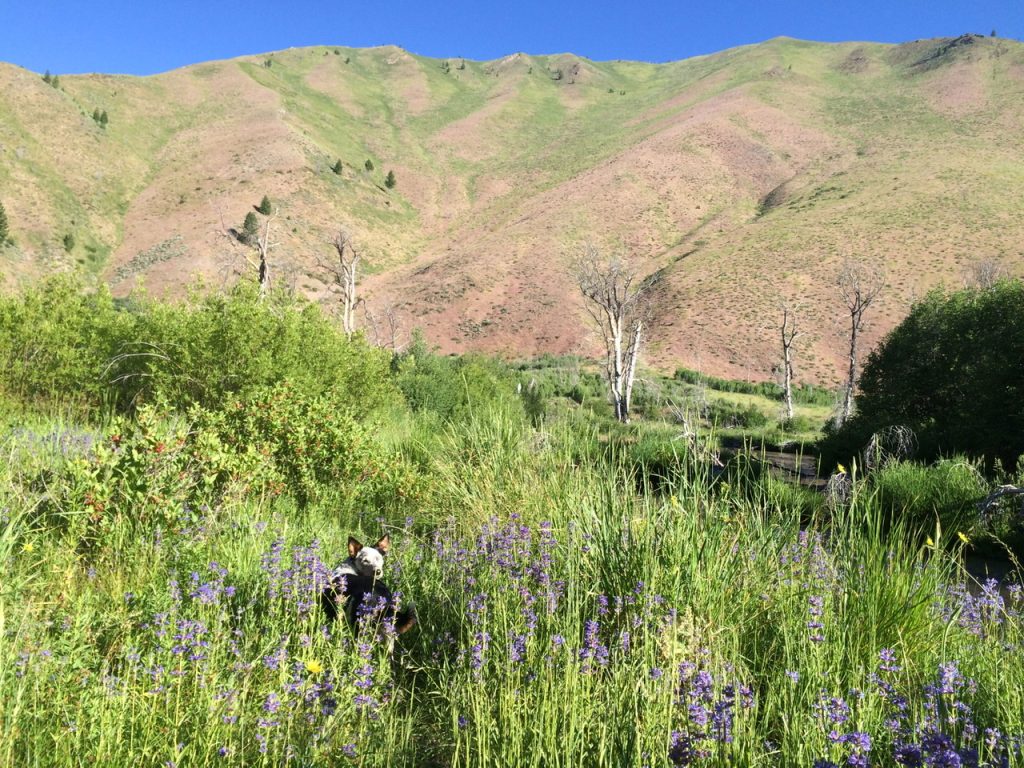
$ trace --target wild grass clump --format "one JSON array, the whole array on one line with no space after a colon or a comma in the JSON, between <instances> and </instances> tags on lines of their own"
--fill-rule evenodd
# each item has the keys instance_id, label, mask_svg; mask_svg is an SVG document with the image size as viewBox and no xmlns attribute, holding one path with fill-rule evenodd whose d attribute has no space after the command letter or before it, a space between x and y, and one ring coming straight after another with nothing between
<instances>
[{"instance_id":1,"label":"wild grass clump","mask_svg":"<svg viewBox=\"0 0 1024 768\"><path fill-rule=\"evenodd\" d=\"M891 462L871 473L870 481L882 508L889 510L893 519L904 521L923 530L938 523L942 529L953 531L966 531L974 525L977 517L976 504L987 495L987 485L978 469L964 458L942 460L932 465L927 465L906 461Z\"/></svg>"}]
</instances>

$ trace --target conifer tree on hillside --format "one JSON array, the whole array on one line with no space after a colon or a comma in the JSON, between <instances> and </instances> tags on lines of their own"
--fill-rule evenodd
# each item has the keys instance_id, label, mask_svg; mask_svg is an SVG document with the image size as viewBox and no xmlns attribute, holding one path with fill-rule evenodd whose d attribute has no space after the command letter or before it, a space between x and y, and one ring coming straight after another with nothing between
<instances>
[{"instance_id":1,"label":"conifer tree on hillside","mask_svg":"<svg viewBox=\"0 0 1024 768\"><path fill-rule=\"evenodd\" d=\"M335 174L340 175L342 174L343 168L342 162L339 158L336 163L332 166L332 170Z\"/></svg>"},{"instance_id":2,"label":"conifer tree on hillside","mask_svg":"<svg viewBox=\"0 0 1024 768\"><path fill-rule=\"evenodd\" d=\"M270 198L265 194L256 210L263 215L271 215L273 208Z\"/></svg>"},{"instance_id":3,"label":"conifer tree on hillside","mask_svg":"<svg viewBox=\"0 0 1024 768\"><path fill-rule=\"evenodd\" d=\"M100 115L99 120L100 124L103 128L107 127L109 119L106 110L103 110Z\"/></svg>"},{"instance_id":4,"label":"conifer tree on hillside","mask_svg":"<svg viewBox=\"0 0 1024 768\"><path fill-rule=\"evenodd\" d=\"M3 246L7 241L9 234L9 225L4 206L0 201L0 246Z\"/></svg>"},{"instance_id":5,"label":"conifer tree on hillside","mask_svg":"<svg viewBox=\"0 0 1024 768\"><path fill-rule=\"evenodd\" d=\"M393 171L389 170L384 182L386 187L389 189L393 189L396 184L396 179L395 175Z\"/></svg>"},{"instance_id":6,"label":"conifer tree on hillside","mask_svg":"<svg viewBox=\"0 0 1024 768\"><path fill-rule=\"evenodd\" d=\"M256 214L250 210L245 217L242 228L240 240L247 245L253 244L258 236L259 224Z\"/></svg>"},{"instance_id":7,"label":"conifer tree on hillside","mask_svg":"<svg viewBox=\"0 0 1024 768\"><path fill-rule=\"evenodd\" d=\"M371 159L367 159L364 164L365 169L369 172L374 170L374 164Z\"/></svg>"}]
</instances>

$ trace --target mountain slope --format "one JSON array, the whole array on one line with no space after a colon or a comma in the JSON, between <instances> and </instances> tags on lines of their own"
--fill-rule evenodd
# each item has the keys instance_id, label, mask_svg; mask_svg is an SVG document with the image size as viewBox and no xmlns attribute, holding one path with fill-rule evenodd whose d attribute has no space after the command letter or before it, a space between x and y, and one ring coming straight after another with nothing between
<instances>
[{"instance_id":1,"label":"mountain slope","mask_svg":"<svg viewBox=\"0 0 1024 768\"><path fill-rule=\"evenodd\" d=\"M394 302L408 327L418 325L445 350L483 349L513 355L594 350L565 263L586 241L629 256L645 274L661 270L648 362L667 368L682 364L721 374L765 378L777 356L773 325L780 300L799 303L807 335L797 361L799 378L835 381L842 360L842 312L833 283L838 266L847 256L886 268L888 286L867 336L869 344L900 319L912 299L940 281L957 284L972 261L996 258L1018 275L1024 267L1024 98L1024 45L1004 40L969 36L899 45L811 43L782 39L664 65L517 54L492 62L427 59L396 49L309 48L199 65L152 77L68 76L54 90L34 73L0 64L0 192L16 242L0 258L9 285L78 261L123 295L142 277L150 292L180 292L198 273L214 283L244 266L242 250L225 235L267 193L279 207L272 231L274 276L315 297L329 296L315 266L337 226L356 235L369 272L362 284L371 309ZM110 113L105 130L91 119L94 108ZM70 231L78 244L66 254L61 239ZM393 191L382 184L388 169L398 178Z\"/></svg>"}]
</instances>

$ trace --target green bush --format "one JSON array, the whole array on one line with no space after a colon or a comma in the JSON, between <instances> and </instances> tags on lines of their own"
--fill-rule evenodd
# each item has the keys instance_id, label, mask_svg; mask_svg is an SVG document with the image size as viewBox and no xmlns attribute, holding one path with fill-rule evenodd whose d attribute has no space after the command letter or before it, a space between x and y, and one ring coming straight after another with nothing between
<instances>
[{"instance_id":1,"label":"green bush","mask_svg":"<svg viewBox=\"0 0 1024 768\"><path fill-rule=\"evenodd\" d=\"M100 405L107 395L105 368L117 351L121 340L131 337L131 318L116 309L112 298L105 287L94 293L85 293L73 276L58 275L26 288L19 296L0 295L0 388L23 400L33 402L47 400L73 405Z\"/></svg>"},{"instance_id":2,"label":"green bush","mask_svg":"<svg viewBox=\"0 0 1024 768\"><path fill-rule=\"evenodd\" d=\"M254 392L249 398L231 403L218 423L220 439L241 455L253 450L271 460L282 482L277 491L287 491L303 507L318 501L328 501L353 509L365 503L378 510L398 508L418 500L419 483L416 471L396 454L387 453L373 440L371 430L357 421L346 388L335 388L318 395L302 394L285 382Z\"/></svg>"},{"instance_id":3,"label":"green bush","mask_svg":"<svg viewBox=\"0 0 1024 768\"><path fill-rule=\"evenodd\" d=\"M510 403L522 413L523 404L515 395L516 383L510 368L496 360L473 354L459 357L442 357L429 352L421 336L417 334L409 349L397 363L400 372L397 381L398 386L413 411L435 413L444 421L459 420L474 410L484 411L501 403Z\"/></svg>"},{"instance_id":4,"label":"green bush","mask_svg":"<svg viewBox=\"0 0 1024 768\"><path fill-rule=\"evenodd\" d=\"M997 458L1005 471L1013 471L1024 450L1024 380L1021 363L1024 358L1024 282L1002 281L989 288L971 288L949 293L937 289L912 307L911 312L869 355L861 377L856 415L839 430L827 435L824 448L843 461L843 453L861 449L871 434L895 424L909 428L917 436L920 456L928 458L958 453L985 458L987 474L993 474Z\"/></svg>"},{"instance_id":5,"label":"green bush","mask_svg":"<svg viewBox=\"0 0 1024 768\"><path fill-rule=\"evenodd\" d=\"M248 444L239 450L224 443L217 431L211 428L212 415L195 409L188 418L165 416L166 403L141 408L133 419L117 418L88 452L69 458L57 476L43 482L49 489L42 512L79 546L92 546L102 541L108 533L124 525L175 530L199 519L202 510L222 503L228 496L244 497L258 483L262 492L280 493L283 486L270 459Z\"/></svg>"},{"instance_id":6,"label":"green bush","mask_svg":"<svg viewBox=\"0 0 1024 768\"><path fill-rule=\"evenodd\" d=\"M317 306L274 295L260 302L255 285L241 284L227 293L194 294L181 303L165 303L140 297L117 308L106 289L87 294L73 277L58 276L26 289L21 296L0 296L0 388L21 400L59 402L125 413L161 398L178 411L197 404L216 411L228 398L287 380L301 393L318 394L339 386L348 391L350 409L360 418L400 398L389 369L391 356L357 336L350 340Z\"/></svg>"},{"instance_id":7,"label":"green bush","mask_svg":"<svg viewBox=\"0 0 1024 768\"><path fill-rule=\"evenodd\" d=\"M396 184L396 178L393 170L389 170L385 178L384 182L385 186L389 189L393 189Z\"/></svg>"},{"instance_id":8,"label":"green bush","mask_svg":"<svg viewBox=\"0 0 1024 768\"><path fill-rule=\"evenodd\" d=\"M257 209L258 212L264 215L270 215L273 211L273 207L272 203L270 199L267 195L264 195Z\"/></svg>"},{"instance_id":9,"label":"green bush","mask_svg":"<svg viewBox=\"0 0 1024 768\"><path fill-rule=\"evenodd\" d=\"M9 236L9 224L5 208L0 201L0 246L3 246L6 242Z\"/></svg>"},{"instance_id":10,"label":"green bush","mask_svg":"<svg viewBox=\"0 0 1024 768\"><path fill-rule=\"evenodd\" d=\"M765 426L770 422L770 418L756 406L752 404L746 406L721 400L712 400L708 403L706 419L711 423L720 428L733 429L731 428L757 429Z\"/></svg>"}]
</instances>

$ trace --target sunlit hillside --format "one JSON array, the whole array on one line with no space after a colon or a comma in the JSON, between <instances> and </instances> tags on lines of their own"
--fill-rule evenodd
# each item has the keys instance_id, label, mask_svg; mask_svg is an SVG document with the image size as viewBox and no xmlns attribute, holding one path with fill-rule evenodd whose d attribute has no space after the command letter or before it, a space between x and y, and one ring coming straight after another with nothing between
<instances>
[{"instance_id":1,"label":"sunlit hillside","mask_svg":"<svg viewBox=\"0 0 1024 768\"><path fill-rule=\"evenodd\" d=\"M797 378L828 383L838 378L843 352L841 307L833 284L838 265L848 256L885 268L888 284L866 337L871 343L903 317L911 300L939 282L960 284L972 262L994 258L1018 275L1024 270L1024 163L1024 46L1012 40L969 36L892 46L866 43L822 44L783 39L668 64L590 61L571 55L513 55L491 62L427 59L396 49L305 48L203 64L151 77L61 76L56 89L26 69L0 64L0 193L15 241L1 250L0 267L8 288L76 263L124 296L142 282L151 293L181 293L197 274L216 285L245 267L245 250L226 235L267 194L278 208L271 230L273 274L305 294L327 296L316 256L329 256L332 233L342 225L355 235L365 257L364 293L372 310L394 303L405 327L420 326L444 351L493 350L510 356L590 351L593 344L565 264L587 241L628 256L646 273L662 270L647 361L669 370L681 365L723 375L766 379L776 359L776 307L783 298L801 305L805 344L797 358ZM107 112L105 128L92 116Z\"/></svg>"}]
</instances>

